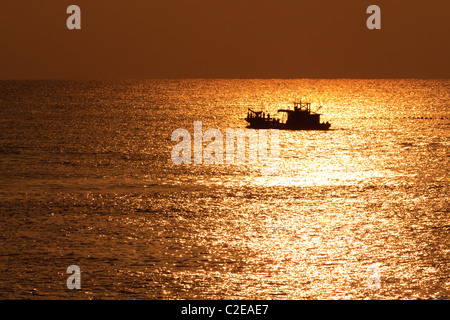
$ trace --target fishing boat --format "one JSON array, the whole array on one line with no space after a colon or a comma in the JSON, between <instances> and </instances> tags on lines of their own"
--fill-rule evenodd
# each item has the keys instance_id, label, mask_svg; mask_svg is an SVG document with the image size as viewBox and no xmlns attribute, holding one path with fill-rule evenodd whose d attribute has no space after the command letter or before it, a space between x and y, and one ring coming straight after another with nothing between
<instances>
[{"instance_id":1,"label":"fishing boat","mask_svg":"<svg viewBox=\"0 0 450 320\"><path fill-rule=\"evenodd\" d=\"M301 100L298 102L294 102L293 108L283 109L279 109L278 112L282 114L281 118L270 117L272 116L262 111L255 111L249 108L248 109L247 117L244 119L249 123L248 127L256 129L274 129L297 130L328 130L331 125L329 122L323 123L320 122L320 116L322 115L316 112L322 107L319 107L315 112L311 111L311 103L307 102L302 102Z\"/></svg>"}]
</instances>

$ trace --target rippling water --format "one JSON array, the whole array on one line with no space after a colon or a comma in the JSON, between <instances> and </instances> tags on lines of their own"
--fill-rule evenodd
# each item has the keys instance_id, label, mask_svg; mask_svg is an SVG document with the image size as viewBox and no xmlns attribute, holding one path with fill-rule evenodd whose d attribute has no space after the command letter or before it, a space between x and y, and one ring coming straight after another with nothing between
<instances>
[{"instance_id":1,"label":"rippling water","mask_svg":"<svg viewBox=\"0 0 450 320\"><path fill-rule=\"evenodd\" d=\"M449 169L450 80L149 80L145 81L0 81L0 298L59 299L284 299L450 299L449 256ZM322 107L323 120L331 122L333 130L326 132L281 131L280 136L281 161L278 175L264 176L257 165L173 165L170 156L174 144L169 138L175 129L184 128L193 133L193 121L203 121L203 128L244 128L247 108L264 106L270 113L301 96ZM65 268L74 264L81 267L82 291L67 290ZM380 289L367 288L368 266L380 262Z\"/></svg>"}]
</instances>

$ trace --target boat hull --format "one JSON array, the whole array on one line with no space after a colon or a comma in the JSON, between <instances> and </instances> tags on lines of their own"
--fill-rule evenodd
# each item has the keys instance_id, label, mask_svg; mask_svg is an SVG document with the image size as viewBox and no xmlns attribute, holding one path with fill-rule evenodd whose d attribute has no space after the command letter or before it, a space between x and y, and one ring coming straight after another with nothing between
<instances>
[{"instance_id":1,"label":"boat hull","mask_svg":"<svg viewBox=\"0 0 450 320\"><path fill-rule=\"evenodd\" d=\"M265 121L260 118L246 118L245 120L249 123L248 128L259 129L268 129L291 130L329 130L331 124L327 123L321 123L315 124L307 123L303 124L295 123L296 124L281 123L274 121Z\"/></svg>"}]
</instances>

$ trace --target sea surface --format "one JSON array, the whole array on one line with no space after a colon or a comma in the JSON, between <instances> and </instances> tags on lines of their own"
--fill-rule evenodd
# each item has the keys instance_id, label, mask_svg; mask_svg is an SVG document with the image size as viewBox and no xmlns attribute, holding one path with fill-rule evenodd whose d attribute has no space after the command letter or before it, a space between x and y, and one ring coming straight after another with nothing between
<instances>
[{"instance_id":1,"label":"sea surface","mask_svg":"<svg viewBox=\"0 0 450 320\"><path fill-rule=\"evenodd\" d=\"M91 81L0 81L0 299L450 299L450 217L449 208L450 80L167 80ZM185 128L193 135L194 121L202 121L203 129L245 129L247 108L264 109L271 114L300 98L313 103L313 109L321 105L322 120L332 123L329 131L280 131L280 158L278 174L263 175L260 164L173 164L170 151L178 143L171 141L172 131ZM69 290L66 284L70 264L81 268L81 290ZM379 288L371 286L374 274L370 267L378 263Z\"/></svg>"}]
</instances>

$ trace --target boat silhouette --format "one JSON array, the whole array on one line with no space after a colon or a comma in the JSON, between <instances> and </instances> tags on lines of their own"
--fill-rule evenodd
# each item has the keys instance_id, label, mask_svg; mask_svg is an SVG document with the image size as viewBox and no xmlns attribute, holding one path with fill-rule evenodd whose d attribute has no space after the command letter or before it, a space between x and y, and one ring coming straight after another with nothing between
<instances>
[{"instance_id":1,"label":"boat silhouette","mask_svg":"<svg viewBox=\"0 0 450 320\"><path fill-rule=\"evenodd\" d=\"M264 111L255 111L249 108L248 109L247 117L244 119L249 123L248 127L256 129L274 129L297 130L327 130L330 128L331 124L327 122L326 123L320 122L320 114L316 111L322 107L319 107L315 112L311 111L311 103L301 101L293 103L293 109L279 109L277 113L283 113L282 119L271 117L269 113L266 115Z\"/></svg>"}]
</instances>

